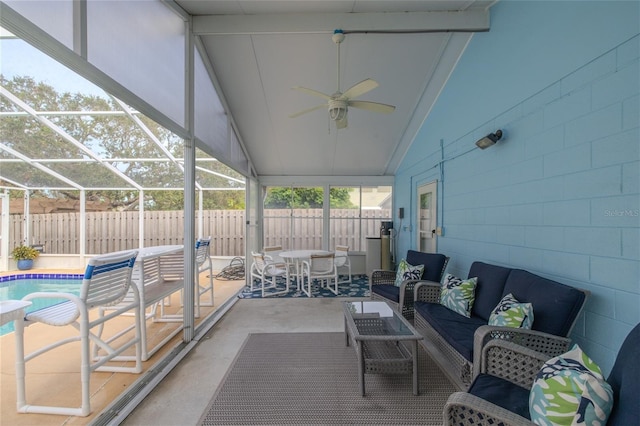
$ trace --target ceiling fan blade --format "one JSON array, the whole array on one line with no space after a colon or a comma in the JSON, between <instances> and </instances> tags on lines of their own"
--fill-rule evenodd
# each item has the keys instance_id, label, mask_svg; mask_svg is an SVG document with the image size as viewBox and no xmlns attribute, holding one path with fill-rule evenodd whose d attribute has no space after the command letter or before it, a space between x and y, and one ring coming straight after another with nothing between
<instances>
[{"instance_id":1,"label":"ceiling fan blade","mask_svg":"<svg viewBox=\"0 0 640 426\"><path fill-rule=\"evenodd\" d=\"M315 96L320 97L329 101L332 97L316 90L303 87L299 86L292 87L292 89Z\"/></svg>"},{"instance_id":2,"label":"ceiling fan blade","mask_svg":"<svg viewBox=\"0 0 640 426\"><path fill-rule=\"evenodd\" d=\"M356 84L343 93L342 98L352 99L362 95L374 89L380 85L377 82L369 78Z\"/></svg>"},{"instance_id":3,"label":"ceiling fan blade","mask_svg":"<svg viewBox=\"0 0 640 426\"><path fill-rule=\"evenodd\" d=\"M345 115L343 119L339 120L336 121L336 128L338 129L342 129L347 127L348 123L347 119L347 115Z\"/></svg>"},{"instance_id":4,"label":"ceiling fan blade","mask_svg":"<svg viewBox=\"0 0 640 426\"><path fill-rule=\"evenodd\" d=\"M395 110L395 106L375 102L365 101L359 101L349 101L348 104L351 107L372 111L382 113L391 113Z\"/></svg>"},{"instance_id":5,"label":"ceiling fan blade","mask_svg":"<svg viewBox=\"0 0 640 426\"><path fill-rule=\"evenodd\" d=\"M316 106L315 106L289 115L290 118L295 118L303 114L322 108L328 108L328 104L321 104Z\"/></svg>"}]
</instances>

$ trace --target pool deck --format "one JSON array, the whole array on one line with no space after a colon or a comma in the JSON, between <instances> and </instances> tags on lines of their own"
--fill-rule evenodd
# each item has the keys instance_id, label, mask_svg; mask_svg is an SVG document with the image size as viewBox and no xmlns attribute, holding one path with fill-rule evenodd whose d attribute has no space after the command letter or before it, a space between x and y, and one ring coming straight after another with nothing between
<instances>
[{"instance_id":1,"label":"pool deck","mask_svg":"<svg viewBox=\"0 0 640 426\"><path fill-rule=\"evenodd\" d=\"M92 413L87 417L35 414L19 414L16 410L15 350L15 333L0 336L0 356L1 360L0 381L0 425L87 425L94 419L120 395L152 368L164 355L181 342L183 333L179 333L148 360L143 363L143 374L95 372L91 373L91 403ZM26 367L26 379L27 401L32 404L45 405L66 405L75 407L80 405L80 342L73 342L62 346L29 362ZM75 330L72 326L54 327L41 324L35 324L25 328L25 353L29 353L34 349L67 336L74 335ZM230 298L235 296L238 290L244 286L244 281L230 281L214 279L214 307L201 307L202 315L196 321L197 325ZM176 323L148 323L148 339L151 343L159 341L176 328ZM24 273L59 273L82 274L84 270L42 270L35 269L27 271L16 271L0 272L0 276L13 275ZM133 320L129 317L115 318L109 326L113 331L123 328ZM180 312L180 295L177 293L172 296L171 305L164 310L170 314ZM204 272L200 277L203 283L207 278ZM106 336L110 329L105 329Z\"/></svg>"}]
</instances>

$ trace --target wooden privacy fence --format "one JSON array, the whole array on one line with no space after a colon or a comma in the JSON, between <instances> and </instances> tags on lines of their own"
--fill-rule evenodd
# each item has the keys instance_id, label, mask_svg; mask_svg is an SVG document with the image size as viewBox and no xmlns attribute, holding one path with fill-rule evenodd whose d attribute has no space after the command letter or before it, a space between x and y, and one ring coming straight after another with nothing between
<instances>
[{"instance_id":1,"label":"wooden privacy fence","mask_svg":"<svg viewBox=\"0 0 640 426\"><path fill-rule=\"evenodd\" d=\"M303 209L287 210L265 209L263 225L265 245L282 244L290 248L305 248L318 249L322 247L322 209ZM97 254L137 248L140 230L139 212L86 212L86 254ZM80 213L72 213L31 214L29 218L31 225L31 244L43 245L46 253L59 254L80 254ZM363 210L361 221L358 209L332 209L330 221L330 248L337 244L350 246L354 250L364 250L364 237L379 236L380 220L387 220L390 210ZM205 210L203 214L203 236L212 236L211 253L218 256L244 256L245 210ZM184 244L184 211L145 211L143 220L144 232L144 246ZM23 239L23 224L26 219L23 214L10 215L9 248L15 247ZM199 235L198 224L196 219L196 235Z\"/></svg>"}]
</instances>

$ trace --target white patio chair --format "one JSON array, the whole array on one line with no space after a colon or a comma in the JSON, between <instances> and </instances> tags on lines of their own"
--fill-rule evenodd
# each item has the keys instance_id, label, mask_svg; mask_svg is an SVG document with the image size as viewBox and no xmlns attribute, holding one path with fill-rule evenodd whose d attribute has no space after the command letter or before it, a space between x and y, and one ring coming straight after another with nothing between
<instances>
[{"instance_id":1,"label":"white patio chair","mask_svg":"<svg viewBox=\"0 0 640 426\"><path fill-rule=\"evenodd\" d=\"M94 257L88 261L79 297L69 293L47 292L36 292L25 296L22 300L31 300L39 298L62 298L68 300L30 313L25 316L25 326L41 323L53 326L62 326L71 325L79 331L78 336L69 337L43 347L27 355L22 354L22 371L16 371L17 389L17 410L21 413L37 413L82 416L87 416L91 413L90 400L90 385L91 371L125 372L138 374L142 372L141 349L141 332L139 326L135 326L135 337L115 347L98 337L100 333L91 330L102 327L104 323L126 312L133 310L136 316L136 324L139 324L140 309L139 296L136 286L131 284L132 269L138 252L134 250ZM27 404L24 368L25 363L57 347L76 341L81 341L81 359L80 368L82 401L80 408L35 405ZM133 289L134 299L127 304L119 305L118 309L111 312L107 315L92 320L88 314L94 308L121 304L129 289ZM118 356L131 347L135 347L135 366L105 365L109 361ZM92 343L99 346L105 354L96 360L92 359L90 347Z\"/></svg>"},{"instance_id":2,"label":"white patio chair","mask_svg":"<svg viewBox=\"0 0 640 426\"><path fill-rule=\"evenodd\" d=\"M252 252L253 264L252 263L251 273L250 288L253 293L254 279L260 279L261 283L261 293L263 298L269 296L287 293L289 291L290 281L289 271L285 264L272 262L265 254ZM284 277L286 282L286 289L282 291L265 294L265 289L276 288L276 282L278 277Z\"/></svg>"},{"instance_id":3,"label":"white patio chair","mask_svg":"<svg viewBox=\"0 0 640 426\"><path fill-rule=\"evenodd\" d=\"M282 263L286 264L286 261L280 255L280 254L283 250L282 246L280 245L276 245L272 246L265 246L263 249L263 254L264 254L269 257L270 260L275 263Z\"/></svg>"},{"instance_id":4,"label":"white patio chair","mask_svg":"<svg viewBox=\"0 0 640 426\"><path fill-rule=\"evenodd\" d=\"M196 310L195 314L198 318L200 315L200 307L203 306L209 307L214 306L213 277L213 267L210 255L210 248L211 238L210 236L206 238L201 238L196 241L195 263L196 269ZM208 271L208 281L206 285L201 285L199 280L200 274ZM209 293L208 300L204 304L201 300L201 297Z\"/></svg>"},{"instance_id":5,"label":"white patio chair","mask_svg":"<svg viewBox=\"0 0 640 426\"><path fill-rule=\"evenodd\" d=\"M284 258L280 255L284 251L281 245L275 245L273 246L265 246L263 249L263 253L266 255L267 259L277 264L282 264L288 270L290 277L297 277L296 264L289 259ZM300 287L300 283L297 283L298 287Z\"/></svg>"},{"instance_id":6,"label":"white patio chair","mask_svg":"<svg viewBox=\"0 0 640 426\"><path fill-rule=\"evenodd\" d=\"M339 284L347 283L352 284L352 280L351 267L350 260L348 255L349 247L341 245L335 245L335 260L336 266L338 270L338 277L340 277L340 273L339 273L341 269L346 270L348 278L345 280L338 281L338 285Z\"/></svg>"},{"instance_id":7,"label":"white patio chair","mask_svg":"<svg viewBox=\"0 0 640 426\"><path fill-rule=\"evenodd\" d=\"M314 279L320 280L320 286L325 286L336 295L338 295L338 280L337 269L335 261L335 253L329 253L327 254L311 254L309 261L302 262L302 274L303 278L302 287L302 291L309 297L311 297L311 286ZM307 287L305 290L305 283Z\"/></svg>"}]
</instances>

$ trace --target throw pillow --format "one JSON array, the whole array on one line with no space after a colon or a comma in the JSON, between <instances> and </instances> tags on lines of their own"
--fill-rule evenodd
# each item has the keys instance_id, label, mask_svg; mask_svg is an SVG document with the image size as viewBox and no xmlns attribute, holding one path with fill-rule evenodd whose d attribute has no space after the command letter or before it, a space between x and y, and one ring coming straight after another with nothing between
<instances>
[{"instance_id":1,"label":"throw pillow","mask_svg":"<svg viewBox=\"0 0 640 426\"><path fill-rule=\"evenodd\" d=\"M492 311L488 323L489 325L498 326L503 326L527 329L531 329L534 319L532 303L521 303L510 293L504 297Z\"/></svg>"},{"instance_id":2,"label":"throw pillow","mask_svg":"<svg viewBox=\"0 0 640 426\"><path fill-rule=\"evenodd\" d=\"M440 299L440 303L449 309L466 317L470 317L473 304L475 300L475 289L477 282L477 277L466 279L468 280L463 280L450 274L447 274L441 289Z\"/></svg>"},{"instance_id":3,"label":"throw pillow","mask_svg":"<svg viewBox=\"0 0 640 426\"><path fill-rule=\"evenodd\" d=\"M582 351L578 345L574 345L570 351L547 361L540 370L530 392L529 405L532 422L539 425L605 425L613 405L613 393L611 387L605 380L599 367Z\"/></svg>"},{"instance_id":4,"label":"throw pillow","mask_svg":"<svg viewBox=\"0 0 640 426\"><path fill-rule=\"evenodd\" d=\"M399 262L394 285L399 288L403 282L410 279L417 280L421 279L424 269L424 265L418 265L414 266L409 264L404 258Z\"/></svg>"}]
</instances>

